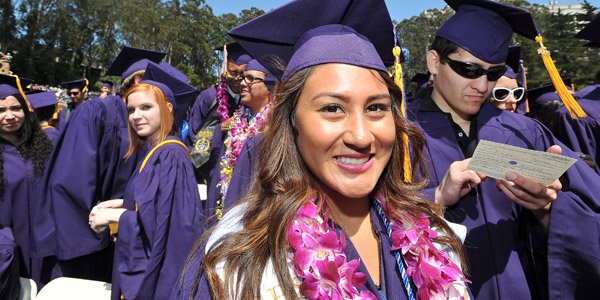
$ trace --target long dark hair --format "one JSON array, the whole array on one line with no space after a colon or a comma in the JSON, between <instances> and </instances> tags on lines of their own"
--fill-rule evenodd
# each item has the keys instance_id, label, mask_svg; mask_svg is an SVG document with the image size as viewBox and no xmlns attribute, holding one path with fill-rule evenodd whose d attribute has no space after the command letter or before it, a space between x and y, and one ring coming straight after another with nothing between
<instances>
[{"instance_id":1,"label":"long dark hair","mask_svg":"<svg viewBox=\"0 0 600 300\"><path fill-rule=\"evenodd\" d=\"M319 195L319 201L323 201L323 195L317 179L306 166L296 145L295 117L297 101L304 85L313 70L319 67L315 66L298 71L278 89L274 106L271 111L270 121L263 133L263 144L258 175L254 180L248 195L242 200L247 206L241 221L243 225L243 231L231 233L219 239L211 248L203 259L200 270L187 270L187 265L184 272L194 272L196 280L190 293L190 300L195 296L201 271L206 274L214 299L257 299L260 294L260 287L263 272L267 264L271 260L285 299L293 299L297 298L292 278L288 268L286 244L288 227L300 207L313 195ZM417 127L402 117L400 108L401 98L401 91L387 73L379 72L390 92L392 99L392 112L396 127L396 139L390 160L380 177L375 190L382 192L390 211L404 211L415 217L423 214L429 217L432 225L442 232L436 242L449 246L457 253L462 254L460 243L442 218L443 212L441 207L420 197L420 190L427 184L426 167L423 156L424 137ZM408 134L412 149L412 183L405 183L403 169L404 158L402 144L402 133ZM225 260L223 281L216 272L216 265ZM203 250L202 243L198 243L188 260ZM211 234L212 230L205 233L204 240ZM399 218L393 212L391 218Z\"/></svg>"},{"instance_id":2,"label":"long dark hair","mask_svg":"<svg viewBox=\"0 0 600 300\"><path fill-rule=\"evenodd\" d=\"M13 146L15 146L20 156L24 159L32 161L33 165L34 176L41 176L43 173L53 148L52 142L43 131L40 126L35 113L29 111L27 103L21 94L15 94L10 96L16 97L24 112L25 117L21 128L14 134L17 138L17 143ZM4 160L3 155L0 155L0 196L4 191ZM0 144L0 153L4 152L4 146Z\"/></svg>"}]
</instances>

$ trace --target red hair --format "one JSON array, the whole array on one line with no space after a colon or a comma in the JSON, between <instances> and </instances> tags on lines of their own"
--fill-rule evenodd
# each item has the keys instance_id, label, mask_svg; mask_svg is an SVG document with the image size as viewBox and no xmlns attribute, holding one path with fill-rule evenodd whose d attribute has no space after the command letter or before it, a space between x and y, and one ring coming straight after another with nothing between
<instances>
[{"instance_id":1,"label":"red hair","mask_svg":"<svg viewBox=\"0 0 600 300\"><path fill-rule=\"evenodd\" d=\"M124 96L126 105L127 105L129 96L134 93L139 92L145 93L148 92L152 93L158 105L160 112L160 134L155 144L157 144L165 140L171 133L174 121L174 117L172 112L169 108L169 103L170 103L164 93L157 87L150 84L141 83L132 86ZM140 149L146 141L145 138L141 138L134 130L129 121L128 122L128 132L130 143L127 153L125 154L125 158L128 158Z\"/></svg>"}]
</instances>

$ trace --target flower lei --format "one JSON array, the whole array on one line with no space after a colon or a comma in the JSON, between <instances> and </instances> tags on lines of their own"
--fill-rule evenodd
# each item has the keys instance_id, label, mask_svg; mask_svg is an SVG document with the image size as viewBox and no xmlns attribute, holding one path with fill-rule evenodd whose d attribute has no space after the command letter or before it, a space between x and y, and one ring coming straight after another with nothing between
<instances>
[{"instance_id":1,"label":"flower lei","mask_svg":"<svg viewBox=\"0 0 600 300\"><path fill-rule=\"evenodd\" d=\"M217 101L218 99L217 115L219 118L221 122L225 122L229 117L229 113L228 92L228 88L226 79L223 77L221 77L221 81L217 87Z\"/></svg>"},{"instance_id":2,"label":"flower lei","mask_svg":"<svg viewBox=\"0 0 600 300\"><path fill-rule=\"evenodd\" d=\"M234 113L228 134L224 144L227 150L221 159L220 165L221 167L220 176L220 180L216 187L220 187L221 197L217 203L217 218L220 219L222 215L223 201L226 197L227 191L235 165L237 164L237 159L246 140L250 137L257 135L263 129L267 122L272 101L271 99L257 114L253 120L248 123L248 116L251 110L242 104Z\"/></svg>"},{"instance_id":3,"label":"flower lei","mask_svg":"<svg viewBox=\"0 0 600 300\"><path fill-rule=\"evenodd\" d=\"M327 211L323 220L319 215L320 208L315 205L316 196L314 196L298 210L288 230L287 240L289 258L294 267L295 274L302 279L299 292L309 300L320 299L378 299L368 289L358 292L357 288L362 287L368 279L366 275L357 271L360 263L357 259L348 261L345 254L346 240L341 232L339 240L333 227L333 220L330 225ZM453 263L446 253L436 248L432 240L438 235L430 226L428 218L422 214L418 219L406 213L400 212L390 214L384 201L377 194L376 199L382 206L386 216L395 216L390 223L392 232L391 236L393 243L391 250L400 250L407 265L407 272L418 290L417 295L419 299L469 299L465 282L468 282L457 265ZM414 225L406 227L405 223Z\"/></svg>"}]
</instances>

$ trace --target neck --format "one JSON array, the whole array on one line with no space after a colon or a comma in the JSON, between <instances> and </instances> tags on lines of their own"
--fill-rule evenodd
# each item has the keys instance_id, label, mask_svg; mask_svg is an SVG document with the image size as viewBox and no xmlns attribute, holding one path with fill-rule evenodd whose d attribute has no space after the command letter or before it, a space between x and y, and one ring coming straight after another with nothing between
<instances>
[{"instance_id":1,"label":"neck","mask_svg":"<svg viewBox=\"0 0 600 300\"><path fill-rule=\"evenodd\" d=\"M368 197L357 198L353 199L345 197L336 192L330 190L326 192L326 205L330 210L331 216L336 223L341 226L348 236L352 237L361 231L361 229L367 228L371 229L370 208L370 201Z\"/></svg>"},{"instance_id":2,"label":"neck","mask_svg":"<svg viewBox=\"0 0 600 300\"><path fill-rule=\"evenodd\" d=\"M16 134L4 134L0 133L0 138L2 138L6 140L15 146L17 145L18 141L18 136L17 138Z\"/></svg>"},{"instance_id":3,"label":"neck","mask_svg":"<svg viewBox=\"0 0 600 300\"><path fill-rule=\"evenodd\" d=\"M446 113L450 113L453 121L461 127L464 132L468 135L469 133L471 119L473 118L473 115L470 115L458 112L451 107L447 102L443 96L434 88L431 96L433 100L440 109L441 110Z\"/></svg>"}]
</instances>

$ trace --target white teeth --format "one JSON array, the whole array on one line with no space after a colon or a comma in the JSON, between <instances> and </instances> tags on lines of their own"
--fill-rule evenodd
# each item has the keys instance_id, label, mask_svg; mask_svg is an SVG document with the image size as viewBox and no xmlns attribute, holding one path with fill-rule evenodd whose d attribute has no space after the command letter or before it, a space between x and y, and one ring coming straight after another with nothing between
<instances>
[{"instance_id":1,"label":"white teeth","mask_svg":"<svg viewBox=\"0 0 600 300\"><path fill-rule=\"evenodd\" d=\"M343 163L348 164L352 164L357 165L365 163L370 159L367 157L359 159L346 157L337 157L337 161L338 160Z\"/></svg>"}]
</instances>

